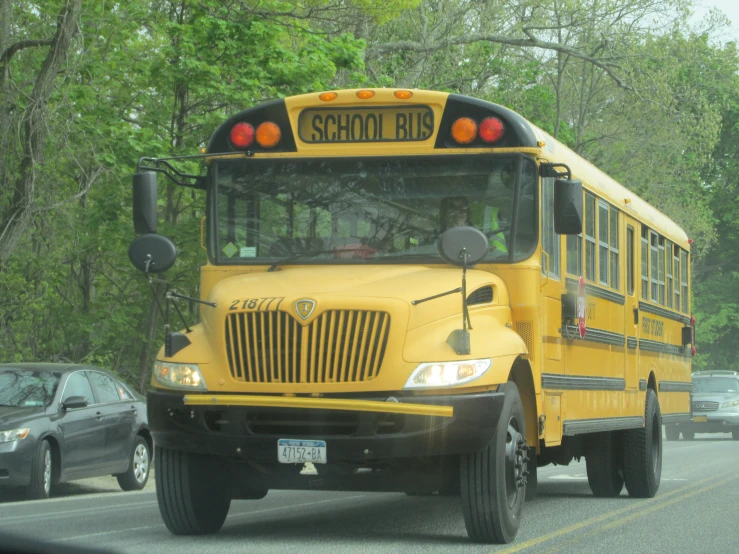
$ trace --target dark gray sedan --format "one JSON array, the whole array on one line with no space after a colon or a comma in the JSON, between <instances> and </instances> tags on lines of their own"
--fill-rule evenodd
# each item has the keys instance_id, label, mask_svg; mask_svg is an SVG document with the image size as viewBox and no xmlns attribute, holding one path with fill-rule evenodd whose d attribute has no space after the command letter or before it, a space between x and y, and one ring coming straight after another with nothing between
<instances>
[{"instance_id":1,"label":"dark gray sedan","mask_svg":"<svg viewBox=\"0 0 739 554\"><path fill-rule=\"evenodd\" d=\"M25 487L29 499L48 498L55 483L114 474L123 490L141 490L148 480L153 446L147 423L146 401L109 373L97 367L75 365L25 363L21 364L0 364L0 487Z\"/></svg>"}]
</instances>

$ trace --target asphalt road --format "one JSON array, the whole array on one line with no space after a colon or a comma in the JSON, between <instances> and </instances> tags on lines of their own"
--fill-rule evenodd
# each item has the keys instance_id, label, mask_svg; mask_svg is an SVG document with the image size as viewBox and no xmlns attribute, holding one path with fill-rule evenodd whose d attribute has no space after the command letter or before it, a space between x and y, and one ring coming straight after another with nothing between
<instances>
[{"instance_id":1,"label":"asphalt road","mask_svg":"<svg viewBox=\"0 0 739 554\"><path fill-rule=\"evenodd\" d=\"M739 551L739 441L732 441L729 435L698 435L695 441L665 442L662 483L657 497L647 500L629 499L625 493L614 499L596 499L589 493L584 462L540 469L539 499L526 504L523 524L516 541L505 547L471 544L466 536L458 499L445 497L408 497L403 494L335 493L274 491L261 501L235 501L222 531L214 536L195 538L170 536L159 516L155 493L151 488L137 493L107 492L91 493L95 486L69 484L60 492L66 496L36 502L8 501L0 503L0 532L20 533L67 546L82 546L122 553L176 553L277 552L358 553L402 551L406 554L440 552L517 552L521 551L583 553L690 552L735 553Z\"/></svg>"}]
</instances>

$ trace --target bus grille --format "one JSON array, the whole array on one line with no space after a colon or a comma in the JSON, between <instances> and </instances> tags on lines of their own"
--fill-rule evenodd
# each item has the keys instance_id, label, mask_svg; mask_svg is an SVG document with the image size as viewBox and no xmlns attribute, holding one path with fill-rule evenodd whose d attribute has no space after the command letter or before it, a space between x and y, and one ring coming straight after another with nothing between
<instances>
[{"instance_id":1,"label":"bus grille","mask_svg":"<svg viewBox=\"0 0 739 554\"><path fill-rule=\"evenodd\" d=\"M703 412L710 411L716 411L719 406L719 402L709 401L693 401L692 404L692 409L694 412L699 411Z\"/></svg>"},{"instance_id":2,"label":"bus grille","mask_svg":"<svg viewBox=\"0 0 739 554\"><path fill-rule=\"evenodd\" d=\"M231 373L236 380L254 383L344 383L369 381L377 377L382 363L389 335L390 317L386 312L350 310L331 310L323 313L307 326L300 325L290 314L278 311L228 314L226 321L226 347Z\"/></svg>"}]
</instances>

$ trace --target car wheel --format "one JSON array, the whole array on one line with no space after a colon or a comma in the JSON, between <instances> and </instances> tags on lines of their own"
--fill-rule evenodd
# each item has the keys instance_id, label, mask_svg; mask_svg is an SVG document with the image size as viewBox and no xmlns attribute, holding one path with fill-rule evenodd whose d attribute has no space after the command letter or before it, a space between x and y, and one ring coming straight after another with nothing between
<instances>
[{"instance_id":1,"label":"car wheel","mask_svg":"<svg viewBox=\"0 0 739 554\"><path fill-rule=\"evenodd\" d=\"M460 455L460 486L462 509L468 536L475 542L504 544L513 541L519 529L526 490L527 465L529 461L525 435L526 429L522 402L516 384L510 381L499 388L506 395L495 433L489 443L479 452Z\"/></svg>"},{"instance_id":2,"label":"car wheel","mask_svg":"<svg viewBox=\"0 0 739 554\"><path fill-rule=\"evenodd\" d=\"M691 441L694 440L695 435L695 431L682 431L682 433L683 439Z\"/></svg>"},{"instance_id":3,"label":"car wheel","mask_svg":"<svg viewBox=\"0 0 739 554\"><path fill-rule=\"evenodd\" d=\"M48 441L43 440L39 442L36 455L33 460L31 466L31 478L26 491L27 498L32 500L41 499L46 499L50 497L53 474L53 461L51 449Z\"/></svg>"},{"instance_id":4,"label":"car wheel","mask_svg":"<svg viewBox=\"0 0 739 554\"><path fill-rule=\"evenodd\" d=\"M732 433L732 439L735 440L739 441L739 430L733 430Z\"/></svg>"},{"instance_id":5,"label":"car wheel","mask_svg":"<svg viewBox=\"0 0 739 554\"><path fill-rule=\"evenodd\" d=\"M123 491L127 491L142 490L147 483L150 472L150 463L151 459L149 446L145 439L140 435L135 438L128 470L122 474L116 475L119 485Z\"/></svg>"},{"instance_id":6,"label":"car wheel","mask_svg":"<svg viewBox=\"0 0 739 554\"><path fill-rule=\"evenodd\" d=\"M589 486L595 497L615 497L619 496L624 485L623 464L623 458L620 446L620 437L614 432L601 432L590 435L586 455L586 468Z\"/></svg>"},{"instance_id":7,"label":"car wheel","mask_svg":"<svg viewBox=\"0 0 739 554\"><path fill-rule=\"evenodd\" d=\"M669 441L675 441L679 440L680 434L680 430L673 425L665 425L665 431L666 439Z\"/></svg>"},{"instance_id":8,"label":"car wheel","mask_svg":"<svg viewBox=\"0 0 739 554\"><path fill-rule=\"evenodd\" d=\"M175 535L201 535L217 533L224 523L230 507L231 499L228 493L228 473L217 458L163 448L156 447L157 468L155 474L157 498L161 515L167 528Z\"/></svg>"},{"instance_id":9,"label":"car wheel","mask_svg":"<svg viewBox=\"0 0 739 554\"><path fill-rule=\"evenodd\" d=\"M661 417L659 405L656 393L652 389L648 389L646 397L645 414L645 427L624 431L623 449L624 455L624 475L625 485L631 497L648 498L654 497L660 485L662 464L662 446Z\"/></svg>"}]
</instances>

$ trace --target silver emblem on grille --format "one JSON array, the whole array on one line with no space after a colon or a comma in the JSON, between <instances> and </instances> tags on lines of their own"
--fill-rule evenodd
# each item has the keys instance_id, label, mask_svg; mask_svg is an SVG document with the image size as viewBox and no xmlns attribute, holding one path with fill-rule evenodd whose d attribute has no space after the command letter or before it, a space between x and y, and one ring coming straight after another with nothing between
<instances>
[{"instance_id":1,"label":"silver emblem on grille","mask_svg":"<svg viewBox=\"0 0 739 554\"><path fill-rule=\"evenodd\" d=\"M316 301L309 299L301 299L295 302L295 309L297 314L301 319L305 321L310 317L314 310L316 305Z\"/></svg>"},{"instance_id":2,"label":"silver emblem on grille","mask_svg":"<svg viewBox=\"0 0 739 554\"><path fill-rule=\"evenodd\" d=\"M707 408L706 407L706 405L704 404L700 404L698 407L698 408L703 409Z\"/></svg>"}]
</instances>

